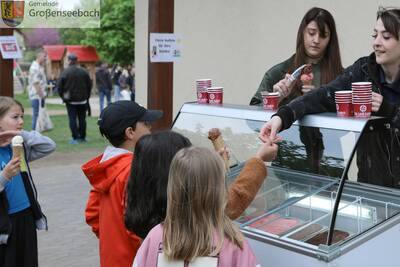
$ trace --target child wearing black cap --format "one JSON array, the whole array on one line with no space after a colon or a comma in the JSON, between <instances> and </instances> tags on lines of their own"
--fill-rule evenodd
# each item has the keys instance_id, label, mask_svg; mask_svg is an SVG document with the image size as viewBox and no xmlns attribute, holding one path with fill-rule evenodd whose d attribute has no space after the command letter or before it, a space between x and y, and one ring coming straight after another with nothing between
<instances>
[{"instance_id":1,"label":"child wearing black cap","mask_svg":"<svg viewBox=\"0 0 400 267\"><path fill-rule=\"evenodd\" d=\"M111 104L105 108L101 114L98 123L100 132L112 144L106 148L104 153L87 162L81 167L92 186L86 208L85 214L87 223L91 226L93 231L99 239L100 255L100 263L102 267L111 266L131 266L136 253L140 245L141 239L134 234L127 231L124 225L124 211L125 189L130 172L134 149L137 141L142 136L150 133L152 122L161 118L163 113L157 110L148 110L132 101L119 101Z\"/></svg>"}]
</instances>

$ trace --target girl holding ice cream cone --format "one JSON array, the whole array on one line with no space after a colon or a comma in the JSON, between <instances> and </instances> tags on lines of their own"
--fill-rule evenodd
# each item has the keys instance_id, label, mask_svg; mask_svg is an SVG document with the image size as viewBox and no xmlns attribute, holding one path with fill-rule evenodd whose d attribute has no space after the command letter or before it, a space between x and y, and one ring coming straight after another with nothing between
<instances>
[{"instance_id":1,"label":"girl holding ice cream cone","mask_svg":"<svg viewBox=\"0 0 400 267\"><path fill-rule=\"evenodd\" d=\"M334 18L326 9L315 7L309 10L303 18L298 29L296 47L296 53L283 62L274 66L266 72L256 93L251 100L250 105L262 105L261 91L279 92L281 97L280 101L280 105L287 103L300 95L329 82L342 73L343 69L341 61L338 39ZM304 64L308 64L311 68L311 75L304 76L303 82L300 78L293 82L289 82L289 76L295 69Z\"/></svg>"},{"instance_id":2,"label":"girl holding ice cream cone","mask_svg":"<svg viewBox=\"0 0 400 267\"><path fill-rule=\"evenodd\" d=\"M23 118L24 110L21 104L12 98L0 96L0 200L0 266L7 267L38 267L37 238L36 229L47 229L47 223L46 218L42 212L39 204L37 200L37 194L27 162L46 156L55 149L55 144L50 138L46 137L35 131L28 132L23 130Z\"/></svg>"}]
</instances>

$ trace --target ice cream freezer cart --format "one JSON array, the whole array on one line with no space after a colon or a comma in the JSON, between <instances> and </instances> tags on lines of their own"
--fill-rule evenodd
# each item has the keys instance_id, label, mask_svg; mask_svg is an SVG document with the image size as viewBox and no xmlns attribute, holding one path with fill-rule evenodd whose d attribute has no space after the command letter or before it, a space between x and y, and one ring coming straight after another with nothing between
<instances>
[{"instance_id":1,"label":"ice cream freezer cart","mask_svg":"<svg viewBox=\"0 0 400 267\"><path fill-rule=\"evenodd\" d=\"M268 174L257 196L241 217L236 222L250 244L262 266L400 266L398 251L400 240L400 184L395 183L389 186L367 183L359 175L368 172L386 175L378 169L383 166L390 171L390 175L399 176L394 166L400 166L400 157L392 158L389 150L400 148L398 129L394 128L387 119L374 117L367 119L337 118L335 114L324 113L306 116L294 124L291 128L280 133L284 140L279 145L278 157L268 167ZM194 145L212 148L211 142L207 139L208 131L212 128L219 128L230 151L230 169L227 176L228 183L235 179L246 161L255 154L261 143L258 136L261 126L274 114L257 107L224 104L219 106L193 103L187 103L182 106L175 120L172 128L189 138ZM381 153L374 157L371 164L371 158L363 155L371 151ZM369 149L372 145L377 149Z\"/></svg>"}]
</instances>

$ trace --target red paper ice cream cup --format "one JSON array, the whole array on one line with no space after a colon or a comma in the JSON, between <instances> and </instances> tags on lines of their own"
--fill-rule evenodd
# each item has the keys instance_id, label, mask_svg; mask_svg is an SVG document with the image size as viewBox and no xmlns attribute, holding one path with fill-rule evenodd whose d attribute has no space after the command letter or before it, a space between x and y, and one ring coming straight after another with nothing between
<instances>
[{"instance_id":1,"label":"red paper ice cream cup","mask_svg":"<svg viewBox=\"0 0 400 267\"><path fill-rule=\"evenodd\" d=\"M336 106L337 114L338 117L351 117L353 114L353 106L351 102L346 102L342 103L340 102L336 102Z\"/></svg>"},{"instance_id":2,"label":"red paper ice cream cup","mask_svg":"<svg viewBox=\"0 0 400 267\"><path fill-rule=\"evenodd\" d=\"M197 102L201 104L205 104L208 103L208 94L207 90L197 90Z\"/></svg>"},{"instance_id":3,"label":"red paper ice cream cup","mask_svg":"<svg viewBox=\"0 0 400 267\"><path fill-rule=\"evenodd\" d=\"M278 108L279 99L280 97L278 92L272 92L274 93L267 92L263 92L261 93L263 100L263 108L266 110L277 110Z\"/></svg>"},{"instance_id":4,"label":"red paper ice cream cup","mask_svg":"<svg viewBox=\"0 0 400 267\"><path fill-rule=\"evenodd\" d=\"M354 103L353 102L354 116L357 118L368 118L371 116L372 102L356 103L358 102Z\"/></svg>"},{"instance_id":5,"label":"red paper ice cream cup","mask_svg":"<svg viewBox=\"0 0 400 267\"><path fill-rule=\"evenodd\" d=\"M209 104L222 104L223 102L223 87L211 87L207 89L208 97Z\"/></svg>"}]
</instances>

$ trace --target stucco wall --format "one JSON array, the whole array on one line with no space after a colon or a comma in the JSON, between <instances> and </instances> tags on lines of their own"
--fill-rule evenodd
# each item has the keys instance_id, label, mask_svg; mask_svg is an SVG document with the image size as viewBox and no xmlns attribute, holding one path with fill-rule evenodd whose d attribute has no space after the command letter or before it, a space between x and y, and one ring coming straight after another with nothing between
<instances>
[{"instance_id":1,"label":"stucco wall","mask_svg":"<svg viewBox=\"0 0 400 267\"><path fill-rule=\"evenodd\" d=\"M285 0L274 1L270 0L175 0L174 31L182 35L182 59L174 65L174 116L184 102L195 100L195 92L194 81L199 78L211 78L214 85L224 86L224 103L247 104L258 86L265 71L275 64L284 60L294 53L297 30L300 22L306 11L314 6L322 7L330 11L335 18L338 31L343 64L347 66L360 57L369 54L372 50L371 46L372 40L371 35L375 20L375 16L378 6L400 6L399 1L331 0L320 1L305 0L301 1ZM136 0L135 18L136 93L138 102L147 105L147 58L148 0Z\"/></svg>"}]
</instances>

